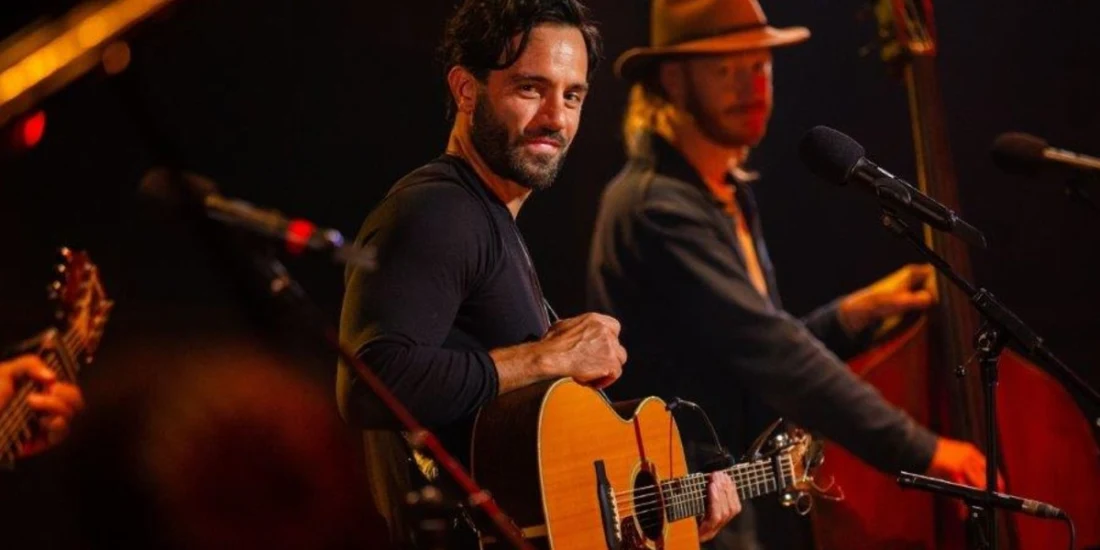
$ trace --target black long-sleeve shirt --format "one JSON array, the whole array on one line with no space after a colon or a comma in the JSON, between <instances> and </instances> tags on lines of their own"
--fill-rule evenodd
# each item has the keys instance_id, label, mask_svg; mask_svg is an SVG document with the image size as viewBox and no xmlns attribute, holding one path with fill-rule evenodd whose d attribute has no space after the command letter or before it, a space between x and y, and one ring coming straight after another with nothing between
<instances>
[{"instance_id":1,"label":"black long-sleeve shirt","mask_svg":"<svg viewBox=\"0 0 1100 550\"><path fill-rule=\"evenodd\" d=\"M376 248L378 268L373 272L349 266L340 328L341 340L353 349L425 426L435 431L449 451L468 463L469 438L474 412L498 394L497 370L487 351L541 338L549 324L539 284L516 225L507 207L491 193L463 160L446 154L401 179L367 218L356 242ZM347 365L338 366L337 395L341 412L351 424L363 427L368 475L377 507L388 520L394 539L403 543L407 528L400 512L405 492L417 483L407 447L392 417Z\"/></svg>"},{"instance_id":2,"label":"black long-sleeve shirt","mask_svg":"<svg viewBox=\"0 0 1100 550\"><path fill-rule=\"evenodd\" d=\"M631 161L604 192L594 235L589 268L589 305L619 318L623 325L622 340L631 357L618 384L609 389L614 397L677 396L700 403L710 415L725 443L736 451L743 450L762 426L761 410L773 410L807 428L821 432L885 472L926 470L935 448L935 436L885 400L870 386L859 379L818 337L843 354L854 352L857 346L841 329L834 307L826 307L801 322L779 308L776 285L748 188L742 185L736 193L745 211L772 297L764 297L751 285L730 219L691 166L666 142L654 137L654 158Z\"/></svg>"}]
</instances>

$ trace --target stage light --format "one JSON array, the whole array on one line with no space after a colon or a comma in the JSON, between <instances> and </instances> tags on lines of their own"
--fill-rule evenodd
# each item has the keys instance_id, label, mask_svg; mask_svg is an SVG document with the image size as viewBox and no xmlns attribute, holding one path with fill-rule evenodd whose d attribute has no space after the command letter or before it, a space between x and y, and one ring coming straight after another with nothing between
<instances>
[{"instance_id":1,"label":"stage light","mask_svg":"<svg viewBox=\"0 0 1100 550\"><path fill-rule=\"evenodd\" d=\"M30 149L37 145L42 139L44 135L46 124L46 116L44 111L38 111L20 120L15 129L18 144L24 149Z\"/></svg>"}]
</instances>

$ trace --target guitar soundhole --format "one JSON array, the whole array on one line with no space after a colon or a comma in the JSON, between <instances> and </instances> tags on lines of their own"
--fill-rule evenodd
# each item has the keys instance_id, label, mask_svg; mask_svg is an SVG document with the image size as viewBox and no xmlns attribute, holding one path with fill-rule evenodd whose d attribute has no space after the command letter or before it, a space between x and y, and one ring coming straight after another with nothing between
<instances>
[{"instance_id":1,"label":"guitar soundhole","mask_svg":"<svg viewBox=\"0 0 1100 550\"><path fill-rule=\"evenodd\" d=\"M658 486L658 482L650 472L642 469L635 478L634 483L633 515L634 524L644 539L651 541L661 541L664 523L664 504Z\"/></svg>"}]
</instances>

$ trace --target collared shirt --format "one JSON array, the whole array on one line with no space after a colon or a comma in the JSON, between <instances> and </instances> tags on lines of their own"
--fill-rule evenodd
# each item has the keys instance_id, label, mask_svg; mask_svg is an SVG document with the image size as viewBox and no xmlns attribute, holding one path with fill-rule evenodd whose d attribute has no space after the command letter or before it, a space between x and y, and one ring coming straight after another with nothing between
<instances>
[{"instance_id":1,"label":"collared shirt","mask_svg":"<svg viewBox=\"0 0 1100 550\"><path fill-rule=\"evenodd\" d=\"M762 296L768 296L768 286L760 263L754 236L749 226L744 213L738 202L737 193L738 180L731 171L727 176L725 181L718 185L708 185L708 189L719 202L725 211L732 219L740 251L745 262L750 281Z\"/></svg>"}]
</instances>

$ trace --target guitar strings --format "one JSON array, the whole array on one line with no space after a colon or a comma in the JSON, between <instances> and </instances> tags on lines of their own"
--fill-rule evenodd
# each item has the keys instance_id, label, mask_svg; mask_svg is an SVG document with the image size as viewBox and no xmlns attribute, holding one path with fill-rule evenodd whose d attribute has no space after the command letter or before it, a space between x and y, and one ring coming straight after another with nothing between
<instances>
[{"instance_id":1,"label":"guitar strings","mask_svg":"<svg viewBox=\"0 0 1100 550\"><path fill-rule=\"evenodd\" d=\"M618 502L622 519L633 519L641 530L648 530L658 527L667 520L667 515L662 512L674 511L685 515L677 519L705 514L705 502L699 498L707 492L707 480L713 473L694 474L680 484L690 489L675 495L664 503L660 502L660 496L652 491L645 497L634 501ZM771 490L771 484L776 482L773 475L775 471L772 463L751 465L742 464L726 470L740 479L737 490L742 498L750 498L765 494ZM794 479L794 466L791 457L785 455L780 462L780 472L784 479ZM666 481L661 483L662 488L670 484ZM651 489L657 486L649 485Z\"/></svg>"},{"instance_id":2,"label":"guitar strings","mask_svg":"<svg viewBox=\"0 0 1100 550\"><path fill-rule=\"evenodd\" d=\"M636 516L646 513L680 508L703 502L707 493L707 489L705 486L677 496L676 498L665 503L657 502L648 502L631 506L623 506L623 510L620 513L625 516L635 515Z\"/></svg>"},{"instance_id":3,"label":"guitar strings","mask_svg":"<svg viewBox=\"0 0 1100 550\"><path fill-rule=\"evenodd\" d=\"M624 517L634 517L643 530L647 529L651 529L660 525L664 521L661 516L662 508L666 510L670 507L657 506L647 509L640 510L636 509L632 511L634 513L623 513ZM699 515L705 512L705 505L702 510L695 512L695 506L688 509L680 509L681 512L691 511L692 513L683 517L689 517ZM692 492L696 500L693 504L697 505L701 502L698 497L706 492L705 485L698 490ZM682 506L691 502L689 501L684 501L674 506Z\"/></svg>"},{"instance_id":4,"label":"guitar strings","mask_svg":"<svg viewBox=\"0 0 1100 550\"><path fill-rule=\"evenodd\" d=\"M733 477L735 482L741 481L751 483L757 483L758 480L770 477L774 477L775 472L773 467L770 463L768 464L739 465L720 471L729 474ZM638 488L623 491L613 494L618 499L624 497L629 498L658 493L662 491L663 487L659 488L658 485L647 485ZM703 473L699 474L693 474L697 479L704 478L709 478L713 473Z\"/></svg>"},{"instance_id":5,"label":"guitar strings","mask_svg":"<svg viewBox=\"0 0 1100 550\"><path fill-rule=\"evenodd\" d=\"M33 414L25 400L33 388L29 384L22 386L9 407L0 417L0 453L4 453L10 445L18 440L20 435L25 432L27 423ZM76 331L71 330L61 337L61 344L70 349L82 349L86 346L82 338ZM46 362L54 371L60 373L63 367L59 360L50 357Z\"/></svg>"},{"instance_id":6,"label":"guitar strings","mask_svg":"<svg viewBox=\"0 0 1100 550\"><path fill-rule=\"evenodd\" d=\"M626 517L637 517L640 523L642 514L652 515L652 513L684 506L697 504L707 491L707 484L694 484L712 474L699 474L697 478L687 481L692 485L689 490L674 496L662 504L659 495L649 495L643 499L616 503L622 508L621 513ZM769 472L774 475L774 469L767 465L755 465L745 473L750 482L737 485L740 493L746 493L741 498L752 498L778 489L779 484ZM788 457L783 457L787 460L781 463L781 473L785 479L789 477L793 478L793 464ZM775 483L775 490L770 486Z\"/></svg>"},{"instance_id":7,"label":"guitar strings","mask_svg":"<svg viewBox=\"0 0 1100 550\"><path fill-rule=\"evenodd\" d=\"M711 474L700 474L696 480L692 480L692 485L689 489L672 497L662 504L660 495L654 494L648 495L643 498L616 502L624 510L620 513L629 516L631 511L636 515L647 512L673 508L696 502L707 493L708 484L704 483L695 484L694 481L701 481ZM754 473L749 474L747 483L738 484L738 493L744 493L745 498L759 496L778 489L779 483L765 469L753 467ZM786 476L787 472L785 468L781 472ZM770 486L775 483L775 489ZM764 490L760 490L762 484Z\"/></svg>"},{"instance_id":8,"label":"guitar strings","mask_svg":"<svg viewBox=\"0 0 1100 550\"><path fill-rule=\"evenodd\" d=\"M743 478L747 476L750 480L757 479L764 475L774 475L774 466L770 463L749 463L747 464L741 464L719 471L736 477L739 476ZM616 493L616 496L637 494L647 490L655 489L657 485L648 485L633 489L627 490ZM712 475L713 471L708 473L691 474L700 478Z\"/></svg>"},{"instance_id":9,"label":"guitar strings","mask_svg":"<svg viewBox=\"0 0 1100 550\"><path fill-rule=\"evenodd\" d=\"M660 524L661 520L660 513L671 509L679 511L680 513L691 512L683 517L697 516L705 513L705 503L701 510L696 511L696 507L703 503L707 490L704 486L680 496L674 501L665 505L658 503L641 507L627 508L620 513L625 517L635 517L645 527L652 527ZM652 519L656 519L657 523L644 523ZM657 514L656 518L652 517Z\"/></svg>"},{"instance_id":10,"label":"guitar strings","mask_svg":"<svg viewBox=\"0 0 1100 550\"><path fill-rule=\"evenodd\" d=\"M751 493L761 485L765 485L765 492L769 489L767 485L775 482L774 471L765 471L761 470L739 476L734 480L739 490ZM633 502L635 503L656 500L660 500L664 492L664 488L633 492L629 492L616 496L616 502L621 505ZM700 475L696 480L702 482L708 478ZM692 484L687 492L695 490L695 479ZM709 481L699 484L704 490ZM674 495L672 500L679 495Z\"/></svg>"},{"instance_id":11,"label":"guitar strings","mask_svg":"<svg viewBox=\"0 0 1100 550\"><path fill-rule=\"evenodd\" d=\"M621 495L616 498L616 504L622 507L633 506L666 500L669 506L681 504L683 500L688 499L701 492L705 492L709 482L696 484L695 481L702 481L707 478L704 474L694 480L690 481L691 485L683 492L674 495L668 499L662 499L664 491L647 491L643 494L634 496L629 495ZM774 471L759 470L748 474L735 481L739 493L745 493L746 497L750 498L764 494L773 490L772 485L775 485L774 491L778 489L779 484L774 477ZM785 468L781 473L787 477Z\"/></svg>"},{"instance_id":12,"label":"guitar strings","mask_svg":"<svg viewBox=\"0 0 1100 550\"><path fill-rule=\"evenodd\" d=\"M696 508L704 503L705 495L707 491L705 486L701 486L681 495L665 504L657 503L648 503L644 505L624 506L620 513L626 517L637 517L640 523L643 519L647 519L655 513L659 513L663 510L674 510L682 514L687 513L686 517L700 515L705 512L705 504L701 510ZM740 496L744 498L750 498L767 493L767 490L756 495L751 494L747 489L739 492L749 493Z\"/></svg>"}]
</instances>

